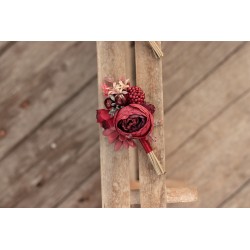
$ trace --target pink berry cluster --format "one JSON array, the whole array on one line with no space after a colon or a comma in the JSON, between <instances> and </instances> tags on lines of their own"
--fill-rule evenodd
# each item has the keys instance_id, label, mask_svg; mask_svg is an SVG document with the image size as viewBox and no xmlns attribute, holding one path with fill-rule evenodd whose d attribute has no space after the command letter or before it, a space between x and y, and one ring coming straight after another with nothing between
<instances>
[{"instance_id":1,"label":"pink berry cluster","mask_svg":"<svg viewBox=\"0 0 250 250\"><path fill-rule=\"evenodd\" d=\"M128 102L131 104L135 103L136 104L143 104L145 99L145 94L141 88L136 86L132 86L127 89L128 95Z\"/></svg>"}]
</instances>

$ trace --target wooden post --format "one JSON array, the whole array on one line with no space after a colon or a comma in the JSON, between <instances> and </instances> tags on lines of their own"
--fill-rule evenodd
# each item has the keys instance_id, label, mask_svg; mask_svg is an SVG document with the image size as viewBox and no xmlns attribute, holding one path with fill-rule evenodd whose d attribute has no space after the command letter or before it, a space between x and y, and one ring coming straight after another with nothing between
<instances>
[{"instance_id":1,"label":"wooden post","mask_svg":"<svg viewBox=\"0 0 250 250\"><path fill-rule=\"evenodd\" d=\"M163 121L164 121L163 95L162 74L162 63L161 59L156 59L147 42L136 42L135 45L136 71L136 85L141 87L145 91L147 101L155 105L156 109L154 116L155 123L156 125L154 129L153 134L157 141L152 145L155 153L165 170L165 154L164 131ZM140 199L141 207L166 207L166 189L165 184L166 180L165 175L157 176L143 149L138 150L139 160L139 169L140 191ZM160 48L160 43L158 43L158 44Z\"/></svg>"},{"instance_id":2,"label":"wooden post","mask_svg":"<svg viewBox=\"0 0 250 250\"><path fill-rule=\"evenodd\" d=\"M198 195L196 189L185 187L169 187L166 183L166 179L165 175L157 175L146 154L138 142L138 149L122 150L114 153L113 145L110 145L105 137L100 134L102 198L103 207L127 207L140 205L142 207L166 207L167 203L190 202L197 200ZM165 170L165 156L164 133L164 120L162 74L162 64L161 59L155 57L154 53L147 42L135 42L135 48L131 47L129 42L97 42L98 78L98 92L99 108L104 108L103 103L104 99L100 85L105 77L111 77L116 80L123 76L130 78L134 86L134 82L143 89L146 95L146 101L155 105L156 109L154 116L155 125L153 135L156 139L156 142L152 143L152 147L164 170ZM137 167L139 161L139 183L137 180ZM157 49L160 49L161 44L157 43ZM130 181L135 184L130 187Z\"/></svg>"},{"instance_id":3,"label":"wooden post","mask_svg":"<svg viewBox=\"0 0 250 250\"><path fill-rule=\"evenodd\" d=\"M130 79L131 85L134 86L135 86L136 82L135 67L135 54L134 43L132 42L127 42L126 44L125 42L126 50L126 78ZM129 161L130 177L130 181L134 181L138 180L139 175L138 156L138 149L136 148L131 148L130 146L129 151L129 157L130 163Z\"/></svg>"},{"instance_id":4,"label":"wooden post","mask_svg":"<svg viewBox=\"0 0 250 250\"><path fill-rule=\"evenodd\" d=\"M102 207L130 207L130 195L129 164L129 153L125 150L114 152L113 145L109 144L104 136L100 135L101 175L102 191ZM99 84L103 81L104 77L112 77L116 79L126 75L126 54L125 49L126 47L125 42L97 42L97 51L98 73L98 92L99 108L104 108L103 103L104 99L102 93L101 88ZM100 128L100 134L102 130Z\"/></svg>"}]
</instances>

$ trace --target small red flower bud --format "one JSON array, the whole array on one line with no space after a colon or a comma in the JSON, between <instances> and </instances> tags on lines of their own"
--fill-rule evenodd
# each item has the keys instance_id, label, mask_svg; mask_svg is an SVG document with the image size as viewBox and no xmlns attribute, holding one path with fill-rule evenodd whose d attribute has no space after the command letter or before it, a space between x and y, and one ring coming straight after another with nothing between
<instances>
[{"instance_id":1,"label":"small red flower bud","mask_svg":"<svg viewBox=\"0 0 250 250\"><path fill-rule=\"evenodd\" d=\"M113 100L112 102L111 98L106 98L104 102L104 104L107 109L111 109L112 107Z\"/></svg>"},{"instance_id":2,"label":"small red flower bud","mask_svg":"<svg viewBox=\"0 0 250 250\"><path fill-rule=\"evenodd\" d=\"M115 103L118 105L122 106L126 105L127 101L127 100L126 96L122 94L117 94L119 95L116 95L115 99Z\"/></svg>"}]
</instances>

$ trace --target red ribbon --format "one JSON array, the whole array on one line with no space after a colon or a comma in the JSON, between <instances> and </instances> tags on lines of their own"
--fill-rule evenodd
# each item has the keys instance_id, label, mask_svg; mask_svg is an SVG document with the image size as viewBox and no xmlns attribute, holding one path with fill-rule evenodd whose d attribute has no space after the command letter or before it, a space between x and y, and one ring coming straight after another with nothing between
<instances>
[{"instance_id":1,"label":"red ribbon","mask_svg":"<svg viewBox=\"0 0 250 250\"><path fill-rule=\"evenodd\" d=\"M152 150L151 146L148 140L147 140L143 138L144 139L140 139L140 141L144 149L147 154L151 152Z\"/></svg>"}]
</instances>

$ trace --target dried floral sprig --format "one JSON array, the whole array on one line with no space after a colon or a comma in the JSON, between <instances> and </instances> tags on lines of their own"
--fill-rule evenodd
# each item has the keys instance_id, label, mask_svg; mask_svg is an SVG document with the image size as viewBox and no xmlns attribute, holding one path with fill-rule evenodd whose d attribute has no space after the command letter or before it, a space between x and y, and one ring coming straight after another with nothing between
<instances>
[{"instance_id":1,"label":"dried floral sprig","mask_svg":"<svg viewBox=\"0 0 250 250\"><path fill-rule=\"evenodd\" d=\"M126 89L130 87L131 86L127 83L129 83L129 79L126 79L125 82L121 80L120 80L117 82L113 82L113 88L110 89L108 93L109 95L120 94L127 94L127 93Z\"/></svg>"},{"instance_id":2,"label":"dried floral sprig","mask_svg":"<svg viewBox=\"0 0 250 250\"><path fill-rule=\"evenodd\" d=\"M158 45L155 41L149 41L149 43L156 57L156 58L160 58L164 56L162 55L164 55L162 51Z\"/></svg>"},{"instance_id":3,"label":"dried floral sprig","mask_svg":"<svg viewBox=\"0 0 250 250\"><path fill-rule=\"evenodd\" d=\"M121 94L127 94L127 93L126 89L130 87L130 80L128 79L124 79L122 78L118 80L118 82L113 81L113 79L111 78L105 78L104 82L102 83L102 87L104 95L107 96Z\"/></svg>"}]
</instances>

